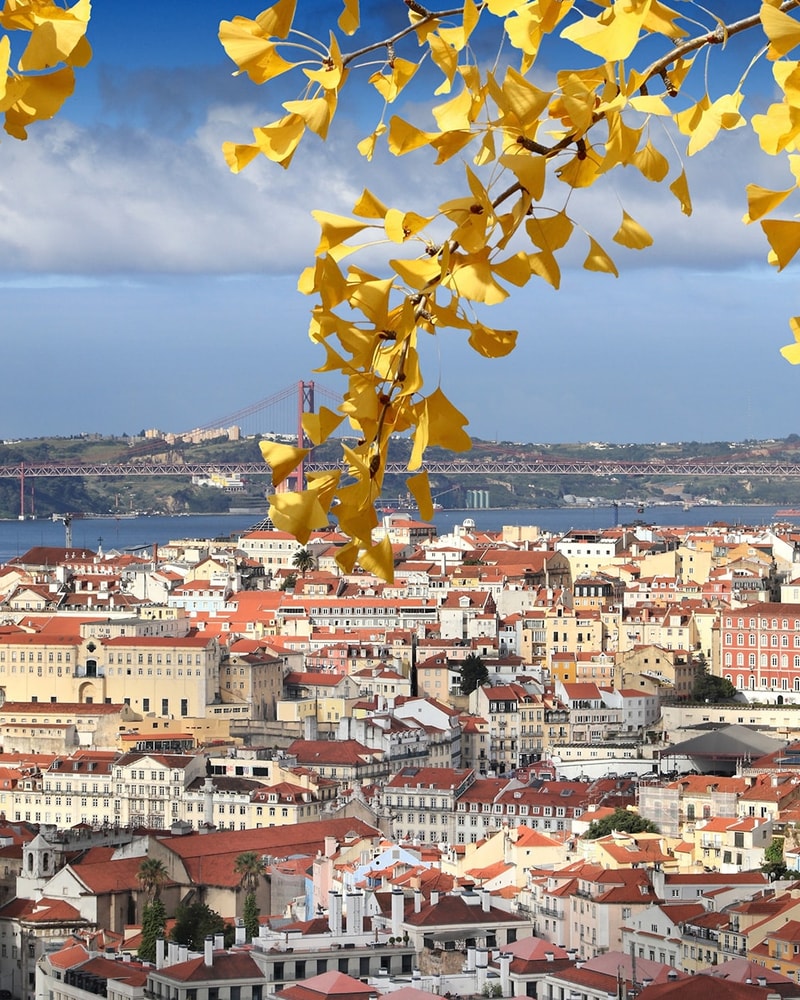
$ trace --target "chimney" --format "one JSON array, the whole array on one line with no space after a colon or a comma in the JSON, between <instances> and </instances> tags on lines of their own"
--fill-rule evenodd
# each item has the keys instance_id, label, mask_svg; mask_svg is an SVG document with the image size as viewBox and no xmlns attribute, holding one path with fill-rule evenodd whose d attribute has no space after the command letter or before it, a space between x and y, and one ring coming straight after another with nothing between
<instances>
[{"instance_id":1,"label":"chimney","mask_svg":"<svg viewBox=\"0 0 800 1000\"><path fill-rule=\"evenodd\" d=\"M756 980L757 986L762 987L766 987L767 983L766 977L762 976L758 976Z\"/></svg>"},{"instance_id":2,"label":"chimney","mask_svg":"<svg viewBox=\"0 0 800 1000\"><path fill-rule=\"evenodd\" d=\"M246 943L246 929L243 920L237 917L235 931L235 944L240 947Z\"/></svg>"},{"instance_id":3,"label":"chimney","mask_svg":"<svg viewBox=\"0 0 800 1000\"><path fill-rule=\"evenodd\" d=\"M474 972L476 967L476 950L474 946L467 947L467 972Z\"/></svg>"},{"instance_id":4,"label":"chimney","mask_svg":"<svg viewBox=\"0 0 800 1000\"><path fill-rule=\"evenodd\" d=\"M164 968L165 962L165 954L166 946L164 937L159 936L156 940L156 969L159 970Z\"/></svg>"},{"instance_id":5,"label":"chimney","mask_svg":"<svg viewBox=\"0 0 800 1000\"><path fill-rule=\"evenodd\" d=\"M434 906L438 905L439 901L439 892L433 889L430 894L430 905Z\"/></svg>"},{"instance_id":6,"label":"chimney","mask_svg":"<svg viewBox=\"0 0 800 1000\"><path fill-rule=\"evenodd\" d=\"M477 992L482 993L486 984L488 963L488 952L486 948L476 948L476 978Z\"/></svg>"},{"instance_id":7,"label":"chimney","mask_svg":"<svg viewBox=\"0 0 800 1000\"><path fill-rule=\"evenodd\" d=\"M554 953L551 951L547 951L543 954L545 954L545 958L547 962L553 962L554 960Z\"/></svg>"},{"instance_id":8,"label":"chimney","mask_svg":"<svg viewBox=\"0 0 800 1000\"><path fill-rule=\"evenodd\" d=\"M391 934L396 938L402 936L402 926L404 915L404 894L402 890L396 888L392 890L391 899Z\"/></svg>"},{"instance_id":9,"label":"chimney","mask_svg":"<svg viewBox=\"0 0 800 1000\"><path fill-rule=\"evenodd\" d=\"M421 913L422 895L421 890L417 887L414 891L414 913Z\"/></svg>"},{"instance_id":10,"label":"chimney","mask_svg":"<svg viewBox=\"0 0 800 1000\"><path fill-rule=\"evenodd\" d=\"M184 962L188 960L188 945L178 945L178 962Z\"/></svg>"},{"instance_id":11,"label":"chimney","mask_svg":"<svg viewBox=\"0 0 800 1000\"><path fill-rule=\"evenodd\" d=\"M483 912L490 913L490 895L489 891L485 889L481 889L481 903Z\"/></svg>"},{"instance_id":12,"label":"chimney","mask_svg":"<svg viewBox=\"0 0 800 1000\"><path fill-rule=\"evenodd\" d=\"M502 993L502 997L508 997L512 995L511 989L510 972L510 966L512 958L511 953L500 953L497 960L499 964Z\"/></svg>"},{"instance_id":13,"label":"chimney","mask_svg":"<svg viewBox=\"0 0 800 1000\"><path fill-rule=\"evenodd\" d=\"M170 941L168 944L168 964L171 965L175 964L179 961L178 952L178 943Z\"/></svg>"},{"instance_id":14,"label":"chimney","mask_svg":"<svg viewBox=\"0 0 800 1000\"><path fill-rule=\"evenodd\" d=\"M214 937L214 950L224 950L224 933L217 933Z\"/></svg>"},{"instance_id":15,"label":"chimney","mask_svg":"<svg viewBox=\"0 0 800 1000\"><path fill-rule=\"evenodd\" d=\"M328 858L332 857L338 849L338 842L334 836L326 836L324 839L324 856Z\"/></svg>"},{"instance_id":16,"label":"chimney","mask_svg":"<svg viewBox=\"0 0 800 1000\"><path fill-rule=\"evenodd\" d=\"M207 935L204 944L204 963L205 967L209 968L213 967L213 957L214 939L212 935Z\"/></svg>"}]
</instances>

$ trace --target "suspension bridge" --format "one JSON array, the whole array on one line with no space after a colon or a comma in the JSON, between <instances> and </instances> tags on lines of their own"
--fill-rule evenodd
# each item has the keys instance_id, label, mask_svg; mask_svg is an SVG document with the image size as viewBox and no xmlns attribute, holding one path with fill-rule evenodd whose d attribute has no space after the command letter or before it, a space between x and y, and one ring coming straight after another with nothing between
<instances>
[{"instance_id":1,"label":"suspension bridge","mask_svg":"<svg viewBox=\"0 0 800 1000\"><path fill-rule=\"evenodd\" d=\"M0 465L0 479L18 479L20 486L21 516L24 516L26 482L38 478L87 477L154 477L165 476L202 477L212 475L256 477L269 475L263 460L230 462L171 460L153 457L154 453L161 455L180 442L200 443L227 435L232 440L248 437L271 436L307 445L302 426L303 414L315 412L318 398L337 406L342 398L314 382L298 382L265 399L197 428L178 434L152 434L152 440L137 441L121 460L104 462L68 461L19 462ZM429 474L501 476L578 475L602 477L770 477L800 479L800 461L746 458L742 459L650 459L635 461L557 457L549 455L493 458L483 455L437 459L424 463ZM339 464L315 462L312 454L298 469L295 481L303 484L305 472L339 468ZM386 475L404 475L408 471L404 462L389 462L385 467Z\"/></svg>"}]
</instances>

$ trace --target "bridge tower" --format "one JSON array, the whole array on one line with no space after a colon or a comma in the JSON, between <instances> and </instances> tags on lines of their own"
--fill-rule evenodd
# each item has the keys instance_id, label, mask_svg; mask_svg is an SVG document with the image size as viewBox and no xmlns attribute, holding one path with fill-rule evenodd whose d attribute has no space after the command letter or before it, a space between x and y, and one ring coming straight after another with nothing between
<instances>
[{"instance_id":1,"label":"bridge tower","mask_svg":"<svg viewBox=\"0 0 800 1000\"><path fill-rule=\"evenodd\" d=\"M315 413L315 385L314 381L306 382L301 380L298 384L298 411L297 440L299 449L308 447L309 443L303 429L302 419L304 413ZM305 464L302 459L296 470L296 489L301 492L305 487Z\"/></svg>"}]
</instances>

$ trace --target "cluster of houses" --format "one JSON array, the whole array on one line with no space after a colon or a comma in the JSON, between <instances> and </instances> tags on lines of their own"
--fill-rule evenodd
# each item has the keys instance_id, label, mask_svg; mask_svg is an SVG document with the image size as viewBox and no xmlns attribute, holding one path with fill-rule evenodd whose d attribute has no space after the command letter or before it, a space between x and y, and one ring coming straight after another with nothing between
<instances>
[{"instance_id":1,"label":"cluster of houses","mask_svg":"<svg viewBox=\"0 0 800 1000\"><path fill-rule=\"evenodd\" d=\"M784 875L800 868L800 534L785 526L664 529L641 525L547 536L531 526L481 534L469 520L445 537L406 517L387 516L381 527L396 553L393 582L339 569L335 555L345 539L330 531L313 534L306 546L267 525L227 540L180 540L141 554L36 548L0 567L0 993L16 1000L88 1000L89 994L132 1000L307 1000L314 997L535 996L548 1000L685 996L700 973L737 997L800 996L800 881L770 880L761 868L782 847ZM213 935L197 953L166 938L149 963L138 960L146 894L136 876L143 859L158 859L170 876L161 893L168 913L191 901L205 902L236 929L232 943ZM258 934L247 934L237 857L252 850L261 858ZM731 681L735 701L691 700L705 673ZM619 809L653 822L651 833L604 829ZM482 672L473 686L465 680L477 661Z\"/></svg>"}]
</instances>

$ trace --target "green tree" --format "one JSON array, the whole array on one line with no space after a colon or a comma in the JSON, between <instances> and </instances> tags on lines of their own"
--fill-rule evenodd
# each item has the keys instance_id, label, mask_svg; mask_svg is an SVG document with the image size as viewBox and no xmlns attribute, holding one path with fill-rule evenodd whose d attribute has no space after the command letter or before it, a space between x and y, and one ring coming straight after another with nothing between
<instances>
[{"instance_id":1,"label":"green tree","mask_svg":"<svg viewBox=\"0 0 800 1000\"><path fill-rule=\"evenodd\" d=\"M653 833L660 833L659 829L656 824L636 813L622 808L616 808L612 814L599 820L592 822L584 834L584 839L593 840L606 836L614 831L634 833L644 832Z\"/></svg>"},{"instance_id":2,"label":"green tree","mask_svg":"<svg viewBox=\"0 0 800 1000\"><path fill-rule=\"evenodd\" d=\"M259 929L259 918L260 910L257 905L255 893L249 891L245 897L243 912L243 919L246 935L248 940L258 937Z\"/></svg>"},{"instance_id":3,"label":"green tree","mask_svg":"<svg viewBox=\"0 0 800 1000\"><path fill-rule=\"evenodd\" d=\"M564 257L577 251L587 271L616 277L619 268L606 247L629 260L654 242L624 202L624 180L636 173L670 195L676 213L692 214L689 159L727 132L748 125L742 112L752 100L753 145L786 161L784 186L747 185L745 222L760 225L769 263L783 271L800 249L800 171L793 169L800 90L796 84L800 0L754 0L738 6L736 21L724 0L675 5L605 0L586 11L574 0L448 4L446 11L407 0L409 24L384 38L375 29L378 19L361 20L355 0L304 32L293 27L299 3L281 0L255 18L220 22L220 41L242 75L277 92L292 91L278 119L253 128L253 142L226 142L222 153L235 173L262 155L284 168L310 154L308 135L324 141L333 133L338 106L360 85L359 107L374 97L374 127L356 146L368 163L385 146L393 156L422 157L444 171L463 163L463 177L438 184L364 188L348 216L324 207L312 213L321 230L313 259L299 280L300 291L315 297L309 334L324 354L324 370L339 373L346 387L338 414L327 410L307 419L305 430L315 447L332 437L345 418L357 434L357 443L343 445L347 474L317 475L303 496L277 493L269 499L273 523L303 540L332 516L353 541L337 557L347 571L357 562L390 580L393 570L391 544L371 542L391 439L400 433L412 436L407 483L424 520L433 509L424 460L428 447L468 450L467 419L448 399L436 351L426 349L429 337L458 338L484 358L500 358L514 351L519 332L490 326L485 313L523 287L538 282L560 289ZM307 450L264 441L261 448L277 487L305 457ZM586 191L597 186L619 200L619 212L601 232L591 233ZM789 362L800 363L800 316L789 320L795 342L782 350ZM411 122L389 108L408 96L412 115L424 106L426 118ZM771 87L753 83L759 61L772 71ZM444 203L433 199L443 185L449 193ZM353 256L369 251L368 267ZM427 373L429 355L438 370Z\"/></svg>"},{"instance_id":4,"label":"green tree","mask_svg":"<svg viewBox=\"0 0 800 1000\"><path fill-rule=\"evenodd\" d=\"M233 935L232 931L225 923L221 915L204 903L197 901L187 905L179 903L175 915L175 922L171 934L171 939L179 944L183 944L196 951L203 951L206 936L222 933L226 935L226 943L229 943Z\"/></svg>"},{"instance_id":5,"label":"green tree","mask_svg":"<svg viewBox=\"0 0 800 1000\"><path fill-rule=\"evenodd\" d=\"M141 943L138 952L139 959L143 961L154 962L156 957L156 939L164 936L166 924L166 912L162 901L158 897L144 906L142 921Z\"/></svg>"},{"instance_id":6,"label":"green tree","mask_svg":"<svg viewBox=\"0 0 800 1000\"><path fill-rule=\"evenodd\" d=\"M169 874L164 864L160 859L145 857L141 862L136 873L136 879L140 886L145 892L150 901L159 901L161 889L169 880Z\"/></svg>"},{"instance_id":7,"label":"green tree","mask_svg":"<svg viewBox=\"0 0 800 1000\"><path fill-rule=\"evenodd\" d=\"M774 836L764 852L764 863L761 870L773 881L785 878L787 874L788 869L784 859L784 837L780 836Z\"/></svg>"},{"instance_id":8,"label":"green tree","mask_svg":"<svg viewBox=\"0 0 800 1000\"><path fill-rule=\"evenodd\" d=\"M296 551L292 559L292 566L300 572L301 578L308 572L314 568L316 564L316 560L313 554L306 548L304 547Z\"/></svg>"},{"instance_id":9,"label":"green tree","mask_svg":"<svg viewBox=\"0 0 800 1000\"><path fill-rule=\"evenodd\" d=\"M712 703L731 700L736 697L736 688L729 680L709 673L704 655L701 653L696 661L696 673L690 697L693 701L708 702Z\"/></svg>"},{"instance_id":10,"label":"green tree","mask_svg":"<svg viewBox=\"0 0 800 1000\"><path fill-rule=\"evenodd\" d=\"M464 660L460 668L460 689L462 694L467 695L471 693L486 682L489 676L488 671L481 657L474 653L470 653Z\"/></svg>"}]
</instances>

